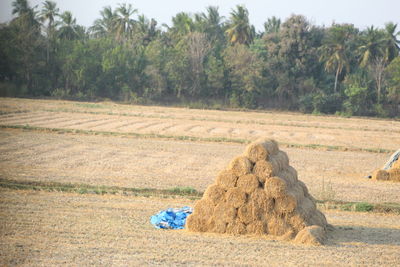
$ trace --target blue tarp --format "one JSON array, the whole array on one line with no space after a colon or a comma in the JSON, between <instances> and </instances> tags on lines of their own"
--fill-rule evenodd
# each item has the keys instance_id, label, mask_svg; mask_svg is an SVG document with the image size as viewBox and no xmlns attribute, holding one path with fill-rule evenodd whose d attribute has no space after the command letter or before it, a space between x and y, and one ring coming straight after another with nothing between
<instances>
[{"instance_id":1,"label":"blue tarp","mask_svg":"<svg viewBox=\"0 0 400 267\"><path fill-rule=\"evenodd\" d=\"M156 228L161 229L184 229L185 224L187 216L189 216L193 211L191 207L189 207L185 206L185 207L178 209L180 208L170 208L166 210L161 211L157 214L152 216L150 220L151 224L153 224Z\"/></svg>"}]
</instances>

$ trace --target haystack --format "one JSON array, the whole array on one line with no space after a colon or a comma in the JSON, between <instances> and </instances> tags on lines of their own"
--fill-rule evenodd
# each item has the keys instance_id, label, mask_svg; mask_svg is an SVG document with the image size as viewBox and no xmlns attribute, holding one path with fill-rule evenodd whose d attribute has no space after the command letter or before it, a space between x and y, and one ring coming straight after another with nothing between
<instances>
[{"instance_id":1,"label":"haystack","mask_svg":"<svg viewBox=\"0 0 400 267\"><path fill-rule=\"evenodd\" d=\"M388 161L383 167L382 169L378 169L373 173L372 178L376 180L400 182L400 150L399 150L392 154L392 155Z\"/></svg>"},{"instance_id":2,"label":"haystack","mask_svg":"<svg viewBox=\"0 0 400 267\"><path fill-rule=\"evenodd\" d=\"M290 240L294 239L296 243L323 244L326 235L327 223L325 216L317 210L314 198L310 195L304 183L298 180L297 173L295 169L289 165L289 159L286 153L279 149L277 142L269 139L262 139L248 145L243 155L238 156L231 161L226 170L221 171L217 177L215 183L209 186L201 199L196 203L193 213L187 219L186 225L189 231L223 233L238 235L265 235L277 237L281 239Z\"/></svg>"}]
</instances>

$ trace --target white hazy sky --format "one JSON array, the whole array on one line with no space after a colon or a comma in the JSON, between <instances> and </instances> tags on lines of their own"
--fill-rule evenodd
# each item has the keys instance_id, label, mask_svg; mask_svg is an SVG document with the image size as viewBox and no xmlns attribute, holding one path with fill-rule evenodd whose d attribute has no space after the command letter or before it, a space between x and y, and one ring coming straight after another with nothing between
<instances>
[{"instance_id":1,"label":"white hazy sky","mask_svg":"<svg viewBox=\"0 0 400 267\"><path fill-rule=\"evenodd\" d=\"M158 1L146 0L137 0L133 1L124 0L54 0L62 11L70 10L76 18L78 23L85 26L90 26L95 19L99 17L99 11L105 6L109 6L116 7L118 3L131 3L134 7L138 9L140 14L144 14L149 18L155 18L159 24L165 23L170 24L172 16L183 11L192 13L203 12L208 5L218 6L221 15L228 17L231 10L238 4L244 4L249 10L251 23L259 30L263 29L263 24L270 16L275 16L283 20L292 14L301 14L306 16L313 24L330 26L332 22L341 23L351 23L362 29L372 25L379 27L383 27L385 23L391 21L400 25L400 0L284 0L244 0L240 1L216 0L162 0ZM0 22L5 22L11 19L11 6L12 0L0 0ZM30 0L31 7L37 5L41 7L42 0Z\"/></svg>"}]
</instances>

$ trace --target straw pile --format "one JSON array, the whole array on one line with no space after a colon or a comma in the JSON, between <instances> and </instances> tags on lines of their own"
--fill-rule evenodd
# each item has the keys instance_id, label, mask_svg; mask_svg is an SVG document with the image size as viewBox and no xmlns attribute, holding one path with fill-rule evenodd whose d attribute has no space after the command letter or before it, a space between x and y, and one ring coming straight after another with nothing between
<instances>
[{"instance_id":1,"label":"straw pile","mask_svg":"<svg viewBox=\"0 0 400 267\"><path fill-rule=\"evenodd\" d=\"M400 182L400 158L397 159L397 160L391 163L389 168L385 170L386 169L381 169L377 170L373 173L372 178L376 180Z\"/></svg>"},{"instance_id":2,"label":"straw pile","mask_svg":"<svg viewBox=\"0 0 400 267\"><path fill-rule=\"evenodd\" d=\"M250 144L246 149L244 154L233 159L226 170L221 171L217 177L215 183L209 186L201 199L195 204L194 211L187 219L186 225L189 231L223 233L238 235L268 235L287 240L294 239L297 243L320 244L324 242L327 223L325 216L317 210L314 198L310 195L304 183L298 180L297 173L295 169L289 165L289 160L286 153L279 150L278 145L274 140L264 139Z\"/></svg>"}]
</instances>

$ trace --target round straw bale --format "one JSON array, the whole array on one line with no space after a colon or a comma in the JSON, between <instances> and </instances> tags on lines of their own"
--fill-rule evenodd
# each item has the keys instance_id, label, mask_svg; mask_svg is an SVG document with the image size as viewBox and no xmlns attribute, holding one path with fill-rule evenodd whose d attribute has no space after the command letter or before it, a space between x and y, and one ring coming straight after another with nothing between
<instances>
[{"instance_id":1,"label":"round straw bale","mask_svg":"<svg viewBox=\"0 0 400 267\"><path fill-rule=\"evenodd\" d=\"M306 197L310 196L309 195L309 192L307 187L304 182L303 182L299 180L298 181L298 185L300 185L303 190L305 198Z\"/></svg>"},{"instance_id":2,"label":"round straw bale","mask_svg":"<svg viewBox=\"0 0 400 267\"><path fill-rule=\"evenodd\" d=\"M260 189L257 189L250 195L249 200L249 204L251 208L252 212L252 217L259 220L263 219L265 215L266 214L270 212L274 209L274 203L273 199L267 198L267 195L263 189L259 188Z\"/></svg>"},{"instance_id":3,"label":"round straw bale","mask_svg":"<svg viewBox=\"0 0 400 267\"><path fill-rule=\"evenodd\" d=\"M304 228L308 225L305 221L303 217L298 213L293 214L295 215L290 216L289 221L289 223L295 231L296 232L298 232Z\"/></svg>"},{"instance_id":4,"label":"round straw bale","mask_svg":"<svg viewBox=\"0 0 400 267\"><path fill-rule=\"evenodd\" d=\"M287 195L275 199L275 210L277 213L284 214L289 213L295 210L297 206L297 201L295 197L290 194L287 194Z\"/></svg>"},{"instance_id":5,"label":"round straw bale","mask_svg":"<svg viewBox=\"0 0 400 267\"><path fill-rule=\"evenodd\" d=\"M316 209L312 214L310 220L309 218L309 223L313 225L317 225L323 227L325 229L327 225L327 221L325 215L323 213Z\"/></svg>"},{"instance_id":6,"label":"round straw bale","mask_svg":"<svg viewBox=\"0 0 400 267\"><path fill-rule=\"evenodd\" d=\"M268 152L269 155L272 155L278 153L279 149L278 143L274 140L269 138L260 138L255 141L257 143L262 143Z\"/></svg>"},{"instance_id":7,"label":"round straw bale","mask_svg":"<svg viewBox=\"0 0 400 267\"><path fill-rule=\"evenodd\" d=\"M302 217L306 220L308 221L312 215L312 214L316 209L315 201L314 203L309 197L306 197L298 204L297 209L297 210Z\"/></svg>"},{"instance_id":8,"label":"round straw bale","mask_svg":"<svg viewBox=\"0 0 400 267\"><path fill-rule=\"evenodd\" d=\"M315 225L304 228L304 229L300 231L300 233L299 231L294 240L295 243L302 244L317 245L323 245L326 238L326 233L325 231L322 227Z\"/></svg>"},{"instance_id":9,"label":"round straw bale","mask_svg":"<svg viewBox=\"0 0 400 267\"><path fill-rule=\"evenodd\" d=\"M268 234L270 234L274 236L282 236L288 233L288 232L292 232L293 230L289 224L282 218L278 216L273 216L268 220L267 225Z\"/></svg>"},{"instance_id":10,"label":"round straw bale","mask_svg":"<svg viewBox=\"0 0 400 267\"><path fill-rule=\"evenodd\" d=\"M268 198L277 198L281 197L285 195L287 191L287 183L281 178L277 176L275 176L266 180L264 189L266 193Z\"/></svg>"},{"instance_id":11,"label":"round straw bale","mask_svg":"<svg viewBox=\"0 0 400 267\"><path fill-rule=\"evenodd\" d=\"M193 213L194 214L189 215L186 220L186 226L189 231L198 232L203 232L207 231L207 224L205 219L201 218L201 216L197 215Z\"/></svg>"},{"instance_id":12,"label":"round straw bale","mask_svg":"<svg viewBox=\"0 0 400 267\"><path fill-rule=\"evenodd\" d=\"M231 204L234 208L238 208L243 205L246 201L247 197L245 192L241 188L237 188L236 186L236 188L232 188L227 191L226 193L225 200L226 202Z\"/></svg>"},{"instance_id":13,"label":"round straw bale","mask_svg":"<svg viewBox=\"0 0 400 267\"><path fill-rule=\"evenodd\" d=\"M248 157L251 162L254 163L260 160L268 160L269 153L264 143L260 142L253 142L247 146L245 152L245 156Z\"/></svg>"},{"instance_id":14,"label":"round straw bale","mask_svg":"<svg viewBox=\"0 0 400 267\"><path fill-rule=\"evenodd\" d=\"M232 188L236 186L236 181L237 183L238 176L235 175L232 170L222 170L218 175L216 181L216 183L226 189Z\"/></svg>"},{"instance_id":15,"label":"round straw bale","mask_svg":"<svg viewBox=\"0 0 400 267\"><path fill-rule=\"evenodd\" d=\"M248 224L254 220L253 216L253 212L252 207L253 207L250 203L246 203L238 209L238 214L237 216L240 221L245 224Z\"/></svg>"},{"instance_id":16,"label":"round straw bale","mask_svg":"<svg viewBox=\"0 0 400 267\"><path fill-rule=\"evenodd\" d=\"M300 203L303 199L305 197L303 187L298 183L296 183L289 188L288 193L295 197L298 203Z\"/></svg>"},{"instance_id":17,"label":"round straw bale","mask_svg":"<svg viewBox=\"0 0 400 267\"><path fill-rule=\"evenodd\" d=\"M228 223L229 222L233 221L236 218L237 214L237 209L232 206L232 204L224 202L220 202L215 208L214 211L213 216L215 219L216 220Z\"/></svg>"},{"instance_id":18,"label":"round straw bale","mask_svg":"<svg viewBox=\"0 0 400 267\"><path fill-rule=\"evenodd\" d=\"M228 169L232 170L233 174L239 177L240 176L251 173L253 166L253 165L249 159L247 157L243 156L239 156L235 158L230 162Z\"/></svg>"},{"instance_id":19,"label":"round straw bale","mask_svg":"<svg viewBox=\"0 0 400 267\"><path fill-rule=\"evenodd\" d=\"M248 175L243 175L238 178L237 183L237 187L242 189L245 192L249 194L252 193L255 189L259 188L259 181L255 175L253 174L246 174Z\"/></svg>"},{"instance_id":20,"label":"round straw bale","mask_svg":"<svg viewBox=\"0 0 400 267\"><path fill-rule=\"evenodd\" d=\"M214 219L214 221L213 228L209 231L216 233L225 233L226 231L226 229L227 223L223 221L218 219Z\"/></svg>"},{"instance_id":21,"label":"round straw bale","mask_svg":"<svg viewBox=\"0 0 400 267\"><path fill-rule=\"evenodd\" d=\"M280 171L276 176L278 176L284 180L287 184L288 186L292 186L298 183L297 182L297 181L291 172L287 169L284 169Z\"/></svg>"},{"instance_id":22,"label":"round straw bale","mask_svg":"<svg viewBox=\"0 0 400 267\"><path fill-rule=\"evenodd\" d=\"M203 199L198 200L195 205L194 208L194 213L204 218L210 218L213 214L215 205L214 204L212 201L206 198L201 198Z\"/></svg>"},{"instance_id":23,"label":"round straw bale","mask_svg":"<svg viewBox=\"0 0 400 267\"><path fill-rule=\"evenodd\" d=\"M293 178L297 181L298 179L298 174L296 170L296 169L289 165L287 168L287 170L291 173Z\"/></svg>"},{"instance_id":24,"label":"round straw bale","mask_svg":"<svg viewBox=\"0 0 400 267\"><path fill-rule=\"evenodd\" d=\"M374 172L373 177L374 179L379 180L385 181L389 180L390 176L389 178L389 173L387 171L383 170L378 170Z\"/></svg>"},{"instance_id":25,"label":"round straw bale","mask_svg":"<svg viewBox=\"0 0 400 267\"><path fill-rule=\"evenodd\" d=\"M398 159L394 162L393 161L392 168L393 169L400 169L400 158Z\"/></svg>"},{"instance_id":26,"label":"round straw bale","mask_svg":"<svg viewBox=\"0 0 400 267\"><path fill-rule=\"evenodd\" d=\"M276 172L276 169L271 162L265 161L266 160L257 161L254 167L253 172L257 177L262 184L264 184L267 178L274 176Z\"/></svg>"},{"instance_id":27,"label":"round straw bale","mask_svg":"<svg viewBox=\"0 0 400 267\"><path fill-rule=\"evenodd\" d=\"M258 220L254 220L256 221L253 221L246 226L246 232L249 234L259 235L263 235L267 233L267 225L265 222Z\"/></svg>"},{"instance_id":28,"label":"round straw bale","mask_svg":"<svg viewBox=\"0 0 400 267\"><path fill-rule=\"evenodd\" d=\"M270 157L270 161L274 161L280 170L286 169L289 165L289 159L287 155L284 151L279 151L277 154Z\"/></svg>"},{"instance_id":29,"label":"round straw bale","mask_svg":"<svg viewBox=\"0 0 400 267\"><path fill-rule=\"evenodd\" d=\"M226 227L226 233L236 235L241 235L246 234L246 228L245 224L244 224L238 220L235 220L235 221L228 223L228 225Z\"/></svg>"},{"instance_id":30,"label":"round straw bale","mask_svg":"<svg viewBox=\"0 0 400 267\"><path fill-rule=\"evenodd\" d=\"M208 199L212 201L214 205L218 204L219 202L224 200L225 194L226 191L223 188L223 187L217 184L212 184L214 185L210 185L206 190L204 194L204 198Z\"/></svg>"},{"instance_id":31,"label":"round straw bale","mask_svg":"<svg viewBox=\"0 0 400 267\"><path fill-rule=\"evenodd\" d=\"M392 181L396 181L396 182L400 181L400 169L392 169L394 168L391 169L387 171L389 175L389 180Z\"/></svg>"}]
</instances>

